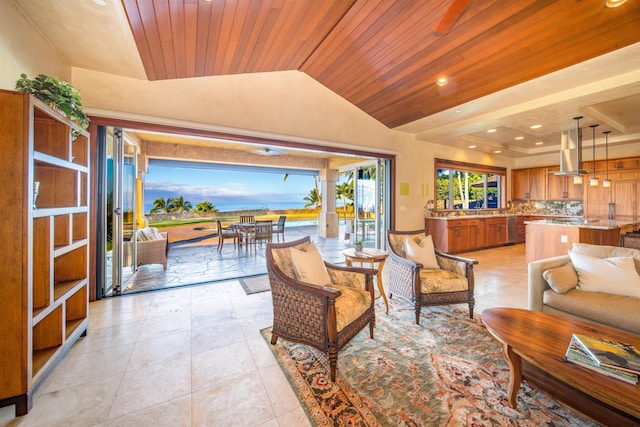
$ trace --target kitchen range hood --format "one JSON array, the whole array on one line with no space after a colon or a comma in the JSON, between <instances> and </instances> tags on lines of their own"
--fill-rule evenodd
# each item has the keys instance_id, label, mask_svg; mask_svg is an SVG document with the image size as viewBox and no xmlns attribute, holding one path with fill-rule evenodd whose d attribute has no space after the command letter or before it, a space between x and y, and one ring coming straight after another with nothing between
<instances>
[{"instance_id":1,"label":"kitchen range hood","mask_svg":"<svg viewBox=\"0 0 640 427\"><path fill-rule=\"evenodd\" d=\"M588 171L582 168L582 130L578 125L575 129L562 131L561 136L560 165L560 171L554 173L555 175L568 176L578 176L587 175Z\"/></svg>"}]
</instances>

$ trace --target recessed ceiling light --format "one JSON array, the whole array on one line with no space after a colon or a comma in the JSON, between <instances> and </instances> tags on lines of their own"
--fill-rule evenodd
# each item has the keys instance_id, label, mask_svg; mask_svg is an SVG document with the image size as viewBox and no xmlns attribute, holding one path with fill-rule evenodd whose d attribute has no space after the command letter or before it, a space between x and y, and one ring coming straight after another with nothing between
<instances>
[{"instance_id":1,"label":"recessed ceiling light","mask_svg":"<svg viewBox=\"0 0 640 427\"><path fill-rule=\"evenodd\" d=\"M616 8L626 3L627 0L605 0L604 4L606 8Z\"/></svg>"},{"instance_id":2,"label":"recessed ceiling light","mask_svg":"<svg viewBox=\"0 0 640 427\"><path fill-rule=\"evenodd\" d=\"M515 137L515 140L522 140L525 138L522 136L517 136L519 137Z\"/></svg>"},{"instance_id":3,"label":"recessed ceiling light","mask_svg":"<svg viewBox=\"0 0 640 427\"><path fill-rule=\"evenodd\" d=\"M530 129L537 129L542 127L542 125L534 125L530 126Z\"/></svg>"},{"instance_id":4,"label":"recessed ceiling light","mask_svg":"<svg viewBox=\"0 0 640 427\"><path fill-rule=\"evenodd\" d=\"M491 129L487 130L488 133L492 133L496 132L496 129Z\"/></svg>"},{"instance_id":5,"label":"recessed ceiling light","mask_svg":"<svg viewBox=\"0 0 640 427\"><path fill-rule=\"evenodd\" d=\"M541 141L537 141L539 142L535 142L535 145L542 145L545 143Z\"/></svg>"},{"instance_id":6,"label":"recessed ceiling light","mask_svg":"<svg viewBox=\"0 0 640 427\"><path fill-rule=\"evenodd\" d=\"M501 150L496 150L492 153L498 154L501 153Z\"/></svg>"},{"instance_id":7,"label":"recessed ceiling light","mask_svg":"<svg viewBox=\"0 0 640 427\"><path fill-rule=\"evenodd\" d=\"M455 109L455 113L460 113L463 111L461 109L457 109L456 111Z\"/></svg>"},{"instance_id":8,"label":"recessed ceiling light","mask_svg":"<svg viewBox=\"0 0 640 427\"><path fill-rule=\"evenodd\" d=\"M106 4L106 0L93 0L94 3L100 6L105 6Z\"/></svg>"},{"instance_id":9,"label":"recessed ceiling light","mask_svg":"<svg viewBox=\"0 0 640 427\"><path fill-rule=\"evenodd\" d=\"M448 82L446 78L445 77L441 77L437 79L436 84L439 86L445 86L447 83Z\"/></svg>"},{"instance_id":10,"label":"recessed ceiling light","mask_svg":"<svg viewBox=\"0 0 640 427\"><path fill-rule=\"evenodd\" d=\"M477 147L476 145L472 145L468 146L468 148L473 149Z\"/></svg>"}]
</instances>

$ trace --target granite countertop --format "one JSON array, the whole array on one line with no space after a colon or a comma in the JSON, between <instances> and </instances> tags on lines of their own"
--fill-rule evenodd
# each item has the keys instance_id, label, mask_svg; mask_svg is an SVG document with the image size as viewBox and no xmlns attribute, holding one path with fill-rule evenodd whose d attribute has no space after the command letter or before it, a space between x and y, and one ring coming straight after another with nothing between
<instances>
[{"instance_id":1,"label":"granite countertop","mask_svg":"<svg viewBox=\"0 0 640 427\"><path fill-rule=\"evenodd\" d=\"M572 217L565 220L559 219L546 219L534 221L524 221L527 224L549 225L553 226L576 227L580 228L608 230L636 224L632 221L609 220L589 219Z\"/></svg>"},{"instance_id":2,"label":"granite countertop","mask_svg":"<svg viewBox=\"0 0 640 427\"><path fill-rule=\"evenodd\" d=\"M426 219L447 220L456 220L469 219L486 218L505 217L534 216L539 217L562 218L580 218L578 217L566 216L554 214L542 214L520 213L502 213L498 214L471 214L450 216L430 217L425 217Z\"/></svg>"}]
</instances>

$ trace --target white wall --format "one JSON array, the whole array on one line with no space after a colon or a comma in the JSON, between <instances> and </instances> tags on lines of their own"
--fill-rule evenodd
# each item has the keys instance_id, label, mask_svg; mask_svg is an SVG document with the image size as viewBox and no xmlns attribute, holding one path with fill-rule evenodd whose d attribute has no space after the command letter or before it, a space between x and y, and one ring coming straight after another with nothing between
<instances>
[{"instance_id":1,"label":"white wall","mask_svg":"<svg viewBox=\"0 0 640 427\"><path fill-rule=\"evenodd\" d=\"M71 76L71 69L65 57L37 31L12 0L1 0L8 3L2 6L0 17L0 88L13 90L16 82L21 73L26 73L29 78L33 78L40 73L59 77L70 82Z\"/></svg>"},{"instance_id":2,"label":"white wall","mask_svg":"<svg viewBox=\"0 0 640 427\"><path fill-rule=\"evenodd\" d=\"M395 185L396 203L396 228L415 229L423 227L423 207L428 196L422 193L422 184L433 189L433 144L415 144L413 135L391 130L383 125L303 73L296 71L275 72L159 81L152 82L73 68L73 84L83 92L83 101L89 111L99 115L114 116L152 122L179 125L195 128L225 131L245 135L259 136L324 145L354 148L396 155ZM410 183L410 196L398 196L399 183Z\"/></svg>"}]
</instances>

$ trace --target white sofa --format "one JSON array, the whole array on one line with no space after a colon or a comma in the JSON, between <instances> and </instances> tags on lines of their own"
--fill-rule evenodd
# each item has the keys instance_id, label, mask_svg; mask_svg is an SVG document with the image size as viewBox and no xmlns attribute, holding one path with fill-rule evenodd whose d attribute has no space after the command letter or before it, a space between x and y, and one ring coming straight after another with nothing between
<instances>
[{"instance_id":1,"label":"white sofa","mask_svg":"<svg viewBox=\"0 0 640 427\"><path fill-rule=\"evenodd\" d=\"M528 307L532 310L578 318L592 321L636 334L640 334L640 298L630 296L618 295L601 292L593 292L581 290L572 286L572 273L568 268L574 269L569 255L565 255L531 262L528 267L528 290L529 294ZM573 251L601 259L613 257L633 257L636 271L640 274L640 250L620 247L593 245L577 243L573 245ZM551 278L546 272L559 267L564 267L553 271L562 273ZM551 287L545 276L555 285Z\"/></svg>"}]
</instances>

